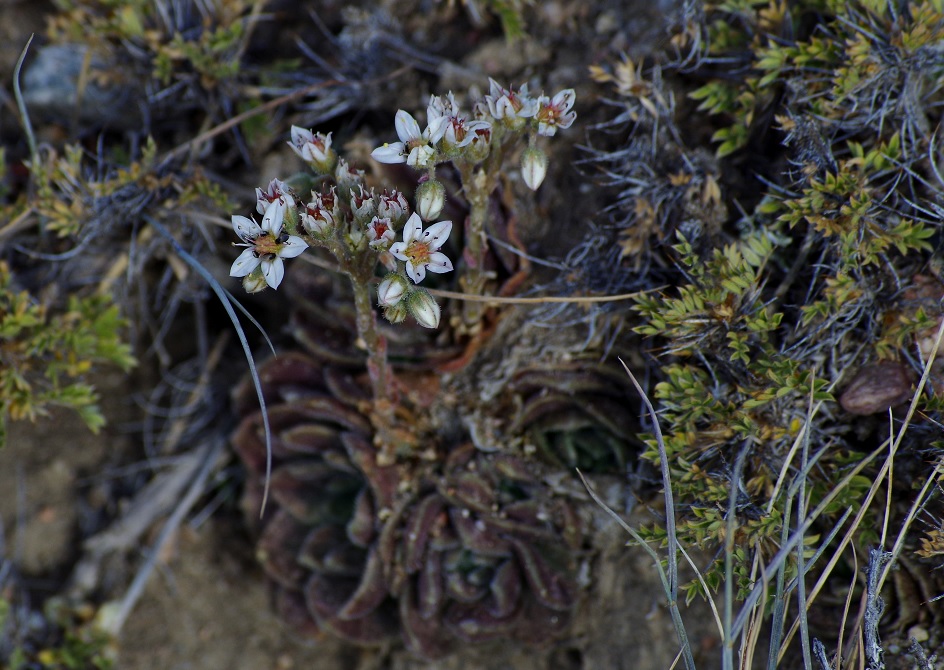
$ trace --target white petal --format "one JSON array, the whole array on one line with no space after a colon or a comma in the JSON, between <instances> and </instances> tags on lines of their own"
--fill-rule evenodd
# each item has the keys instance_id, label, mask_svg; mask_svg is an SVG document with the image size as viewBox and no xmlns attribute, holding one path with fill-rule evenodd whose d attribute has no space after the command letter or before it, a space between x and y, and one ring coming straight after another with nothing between
<instances>
[{"instance_id":1,"label":"white petal","mask_svg":"<svg viewBox=\"0 0 944 670\"><path fill-rule=\"evenodd\" d=\"M418 124L414 118L407 112L403 110L399 110L396 115L395 120L395 126L399 139L404 143L421 139L422 135Z\"/></svg>"},{"instance_id":2,"label":"white petal","mask_svg":"<svg viewBox=\"0 0 944 670\"><path fill-rule=\"evenodd\" d=\"M403 241L405 246L410 244L411 241L419 238L422 232L422 220L418 213L413 212L405 224L403 230ZM394 251L392 247L390 251Z\"/></svg>"},{"instance_id":3,"label":"white petal","mask_svg":"<svg viewBox=\"0 0 944 670\"><path fill-rule=\"evenodd\" d=\"M261 264L263 273L267 283L272 289L277 289L281 282L284 276L284 264L281 258L277 256L270 260L262 260Z\"/></svg>"},{"instance_id":4,"label":"white petal","mask_svg":"<svg viewBox=\"0 0 944 670\"><path fill-rule=\"evenodd\" d=\"M420 168L428 166L435 154L435 150L430 146L425 144L423 145L417 146L412 149L406 161L409 166Z\"/></svg>"},{"instance_id":5,"label":"white petal","mask_svg":"<svg viewBox=\"0 0 944 670\"><path fill-rule=\"evenodd\" d=\"M425 277L425 267L422 265L416 266L411 262L407 260L406 267L408 276L417 284L421 283Z\"/></svg>"},{"instance_id":6,"label":"white petal","mask_svg":"<svg viewBox=\"0 0 944 670\"><path fill-rule=\"evenodd\" d=\"M436 252L430 255L430 259L426 266L429 271L435 273L445 273L453 270L453 266L450 259L444 254L440 252Z\"/></svg>"},{"instance_id":7,"label":"white petal","mask_svg":"<svg viewBox=\"0 0 944 670\"><path fill-rule=\"evenodd\" d=\"M239 215L233 215L231 219L233 227L238 236L244 241L251 241L263 233L262 228L252 219Z\"/></svg>"},{"instance_id":8,"label":"white petal","mask_svg":"<svg viewBox=\"0 0 944 670\"><path fill-rule=\"evenodd\" d=\"M437 250L447 241L452 229L452 221L442 221L429 226L422 234L422 240L428 243L430 249Z\"/></svg>"},{"instance_id":9,"label":"white petal","mask_svg":"<svg viewBox=\"0 0 944 670\"><path fill-rule=\"evenodd\" d=\"M434 144L441 140L446 131L447 126L451 118L446 116L442 116L430 121L424 135L433 144Z\"/></svg>"},{"instance_id":10,"label":"white petal","mask_svg":"<svg viewBox=\"0 0 944 670\"><path fill-rule=\"evenodd\" d=\"M294 146L299 147L313 140L313 135L311 131L307 129L293 125L291 128L291 135Z\"/></svg>"},{"instance_id":11,"label":"white petal","mask_svg":"<svg viewBox=\"0 0 944 670\"><path fill-rule=\"evenodd\" d=\"M407 247L406 243L402 242L397 242L390 246L389 251L393 256L402 261L407 261L408 257L404 253Z\"/></svg>"},{"instance_id":12,"label":"white petal","mask_svg":"<svg viewBox=\"0 0 944 670\"><path fill-rule=\"evenodd\" d=\"M264 231L270 232L274 237L278 237L282 228L286 208L285 199L280 197L268 205L262 220L261 227Z\"/></svg>"},{"instance_id":13,"label":"white petal","mask_svg":"<svg viewBox=\"0 0 944 670\"><path fill-rule=\"evenodd\" d=\"M576 112L572 111L564 115L563 115L557 125L561 129L567 129L572 125L576 118Z\"/></svg>"},{"instance_id":14,"label":"white petal","mask_svg":"<svg viewBox=\"0 0 944 670\"><path fill-rule=\"evenodd\" d=\"M556 94L553 99L552 104L563 112L567 112L573 107L575 100L575 93L574 89L565 89Z\"/></svg>"},{"instance_id":15,"label":"white petal","mask_svg":"<svg viewBox=\"0 0 944 670\"><path fill-rule=\"evenodd\" d=\"M500 119L503 118L510 118L515 116L515 110L509 98L504 96L497 100L495 107L496 107L495 117Z\"/></svg>"},{"instance_id":16,"label":"white petal","mask_svg":"<svg viewBox=\"0 0 944 670\"><path fill-rule=\"evenodd\" d=\"M278 255L282 258L292 258L296 257L302 253L307 249L308 245L302 238L295 236L289 236L287 241L283 243L282 249L280 250Z\"/></svg>"},{"instance_id":17,"label":"white petal","mask_svg":"<svg viewBox=\"0 0 944 670\"><path fill-rule=\"evenodd\" d=\"M490 95L496 98L501 97L504 93L504 89L493 78L489 78L490 90Z\"/></svg>"},{"instance_id":18,"label":"white petal","mask_svg":"<svg viewBox=\"0 0 944 670\"><path fill-rule=\"evenodd\" d=\"M245 249L237 258L231 266L230 277L242 277L251 273L260 263L260 259L254 254L252 249Z\"/></svg>"},{"instance_id":19,"label":"white petal","mask_svg":"<svg viewBox=\"0 0 944 670\"><path fill-rule=\"evenodd\" d=\"M379 162L389 164L402 163L406 162L405 149L404 143L400 142L385 144L372 151L371 156Z\"/></svg>"}]
</instances>

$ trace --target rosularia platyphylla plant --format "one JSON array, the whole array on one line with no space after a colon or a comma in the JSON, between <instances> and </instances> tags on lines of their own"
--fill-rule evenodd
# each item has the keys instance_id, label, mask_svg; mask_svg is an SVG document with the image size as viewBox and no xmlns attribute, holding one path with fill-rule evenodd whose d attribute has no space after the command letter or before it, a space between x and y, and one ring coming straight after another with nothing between
<instances>
[{"instance_id":1,"label":"rosularia platyphylla plant","mask_svg":"<svg viewBox=\"0 0 944 670\"><path fill-rule=\"evenodd\" d=\"M314 175L298 175L285 182L275 179L264 189L256 188L257 211L262 221L235 214L231 222L245 249L232 265L230 276L242 277L244 288L251 293L279 286L284 276L284 260L298 256L311 246L326 249L351 281L357 314L358 335L368 353L367 363L374 401L374 427L382 461L390 462L396 452L411 445L410 435L395 427L397 391L387 359L386 342L378 331L370 286L378 279L377 301L388 321L398 324L411 315L421 327L436 328L440 324L441 308L429 291L420 286L428 274L451 273L454 264L443 249L453 229L452 220L438 221L444 207L446 188L436 177L436 166L450 161L458 171L470 209L463 244L460 285L467 294L484 295L486 288L485 256L488 250L485 234L488 202L518 137L529 136L521 161L522 179L534 191L547 175L547 155L537 145L537 136L554 136L559 128L569 128L575 119L573 89L550 96L530 96L526 84L515 92L490 79L490 93L474 103L471 118L463 116L453 94L430 97L425 130L406 110L397 111L395 126L400 141L376 148L371 156L380 163L404 163L425 173L416 191L416 208L411 212L404 194L394 189L378 191L366 184L363 171L354 169L333 150L331 136L293 126L289 145L311 168ZM460 324L464 332L477 333L482 313L477 302L465 310ZM298 195L302 187L314 187L307 205ZM378 277L378 266L386 270L386 276Z\"/></svg>"}]
</instances>

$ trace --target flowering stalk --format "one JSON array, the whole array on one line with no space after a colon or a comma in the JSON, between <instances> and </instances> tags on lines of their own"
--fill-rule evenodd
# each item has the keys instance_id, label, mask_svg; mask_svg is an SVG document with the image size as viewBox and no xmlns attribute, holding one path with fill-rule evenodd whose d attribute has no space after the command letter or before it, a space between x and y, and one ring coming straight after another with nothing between
<instances>
[{"instance_id":1,"label":"flowering stalk","mask_svg":"<svg viewBox=\"0 0 944 670\"><path fill-rule=\"evenodd\" d=\"M459 171L465 196L470 209L465 229L465 246L459 284L465 294L484 296L489 276L485 269L488 247L485 231L490 197L497 186L509 149L523 136L528 135L528 148L522 157L522 176L528 187L535 190L542 182L547 169L547 157L535 144L536 136L554 136L557 130L569 128L577 116L571 109L576 98L573 89L561 91L553 97L529 95L527 85L506 89L491 79L489 94L474 103L470 118L463 117L452 93L445 96L432 96L427 107L427 126L425 131L407 111L399 110L395 122L399 141L382 145L372 152L373 159L383 163L403 163L427 173L417 191L417 209L424 219L436 218L442 206L443 187L435 178L435 168L439 163L452 162ZM458 332L475 335L480 329L483 312L482 302L465 301ZM425 302L416 297L413 304Z\"/></svg>"},{"instance_id":2,"label":"flowering stalk","mask_svg":"<svg viewBox=\"0 0 944 670\"><path fill-rule=\"evenodd\" d=\"M496 172L466 164L460 166L460 173L470 209L465 230L465 249L463 255L464 264L459 280L461 290L467 294L477 296L484 295L488 276L485 270L485 263L488 246L485 230L485 224L487 219L489 198L497 185ZM485 303L477 301L465 301L463 305L461 330L475 335L480 328Z\"/></svg>"}]
</instances>

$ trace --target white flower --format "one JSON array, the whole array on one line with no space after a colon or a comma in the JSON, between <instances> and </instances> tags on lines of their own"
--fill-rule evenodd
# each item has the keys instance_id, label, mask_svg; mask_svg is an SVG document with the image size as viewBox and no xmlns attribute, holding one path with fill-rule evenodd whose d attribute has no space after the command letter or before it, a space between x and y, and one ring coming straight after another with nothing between
<instances>
[{"instance_id":1,"label":"white flower","mask_svg":"<svg viewBox=\"0 0 944 670\"><path fill-rule=\"evenodd\" d=\"M464 147L472 143L479 136L491 131L491 123L482 119L469 121L459 116L459 107L451 91L445 98L438 96L431 96L427 111L430 126L435 126L442 132L441 136L445 146L449 149L455 149Z\"/></svg>"},{"instance_id":2,"label":"white flower","mask_svg":"<svg viewBox=\"0 0 944 670\"><path fill-rule=\"evenodd\" d=\"M573 89L566 89L556 94L552 100L543 95L538 99L539 109L534 117L539 121L538 135L553 136L558 128L563 129L569 128L576 118L576 112L570 111L575 101L575 93Z\"/></svg>"},{"instance_id":3,"label":"white flower","mask_svg":"<svg viewBox=\"0 0 944 670\"><path fill-rule=\"evenodd\" d=\"M391 220L388 218L375 216L367 226L367 235L370 247L378 249L387 249L395 239L395 233L391 226Z\"/></svg>"},{"instance_id":4,"label":"white flower","mask_svg":"<svg viewBox=\"0 0 944 670\"><path fill-rule=\"evenodd\" d=\"M412 167L422 168L428 166L434 158L436 152L433 146L442 138L445 131L446 116L438 116L431 121L425 130L421 132L418 123L409 113L400 109L396 114L395 125L400 142L386 144L374 150L371 155L376 160L383 163L406 163Z\"/></svg>"},{"instance_id":5,"label":"white flower","mask_svg":"<svg viewBox=\"0 0 944 670\"><path fill-rule=\"evenodd\" d=\"M432 273L445 273L453 270L453 266L449 258L443 253L438 251L447 240L451 232L452 221L442 221L434 224L423 231L421 217L414 212L406 222L403 232L403 241L393 244L389 251L396 258L406 263L407 273L416 285L424 280L427 268Z\"/></svg>"},{"instance_id":6,"label":"white flower","mask_svg":"<svg viewBox=\"0 0 944 670\"><path fill-rule=\"evenodd\" d=\"M320 164L333 161L334 153L331 148L332 143L331 134L313 133L309 130L293 125L291 129L292 140L288 143L299 157L307 162Z\"/></svg>"},{"instance_id":7,"label":"white flower","mask_svg":"<svg viewBox=\"0 0 944 670\"><path fill-rule=\"evenodd\" d=\"M281 198L272 203L264 213L261 226L252 219L237 215L232 216L232 223L235 231L244 243L236 246L248 246L234 262L230 271L230 277L246 277L260 266L266 283L276 290L284 277L284 258L292 258L301 254L308 246L306 242L297 236L282 235L281 231L286 205Z\"/></svg>"},{"instance_id":8,"label":"white flower","mask_svg":"<svg viewBox=\"0 0 944 670\"><path fill-rule=\"evenodd\" d=\"M272 179L264 192L261 188L256 188L257 207L256 207L258 214L265 214L271 205L278 200L282 200L287 210L295 207L295 201L288 186L283 182L277 179Z\"/></svg>"},{"instance_id":9,"label":"white flower","mask_svg":"<svg viewBox=\"0 0 944 670\"><path fill-rule=\"evenodd\" d=\"M485 97L490 113L496 120L508 119L513 120L517 118L532 118L538 110L538 101L529 97L527 84L522 85L516 93L512 88L505 89L494 80L490 78L490 94Z\"/></svg>"}]
</instances>

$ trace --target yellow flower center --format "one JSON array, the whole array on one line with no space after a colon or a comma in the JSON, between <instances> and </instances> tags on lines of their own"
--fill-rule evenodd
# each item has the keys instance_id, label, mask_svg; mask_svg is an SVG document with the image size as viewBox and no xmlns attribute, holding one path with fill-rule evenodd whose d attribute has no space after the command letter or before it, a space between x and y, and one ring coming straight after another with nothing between
<instances>
[{"instance_id":1,"label":"yellow flower center","mask_svg":"<svg viewBox=\"0 0 944 670\"><path fill-rule=\"evenodd\" d=\"M414 240L410 244L404 252L414 267L429 264L432 251L431 251L428 243Z\"/></svg>"}]
</instances>

